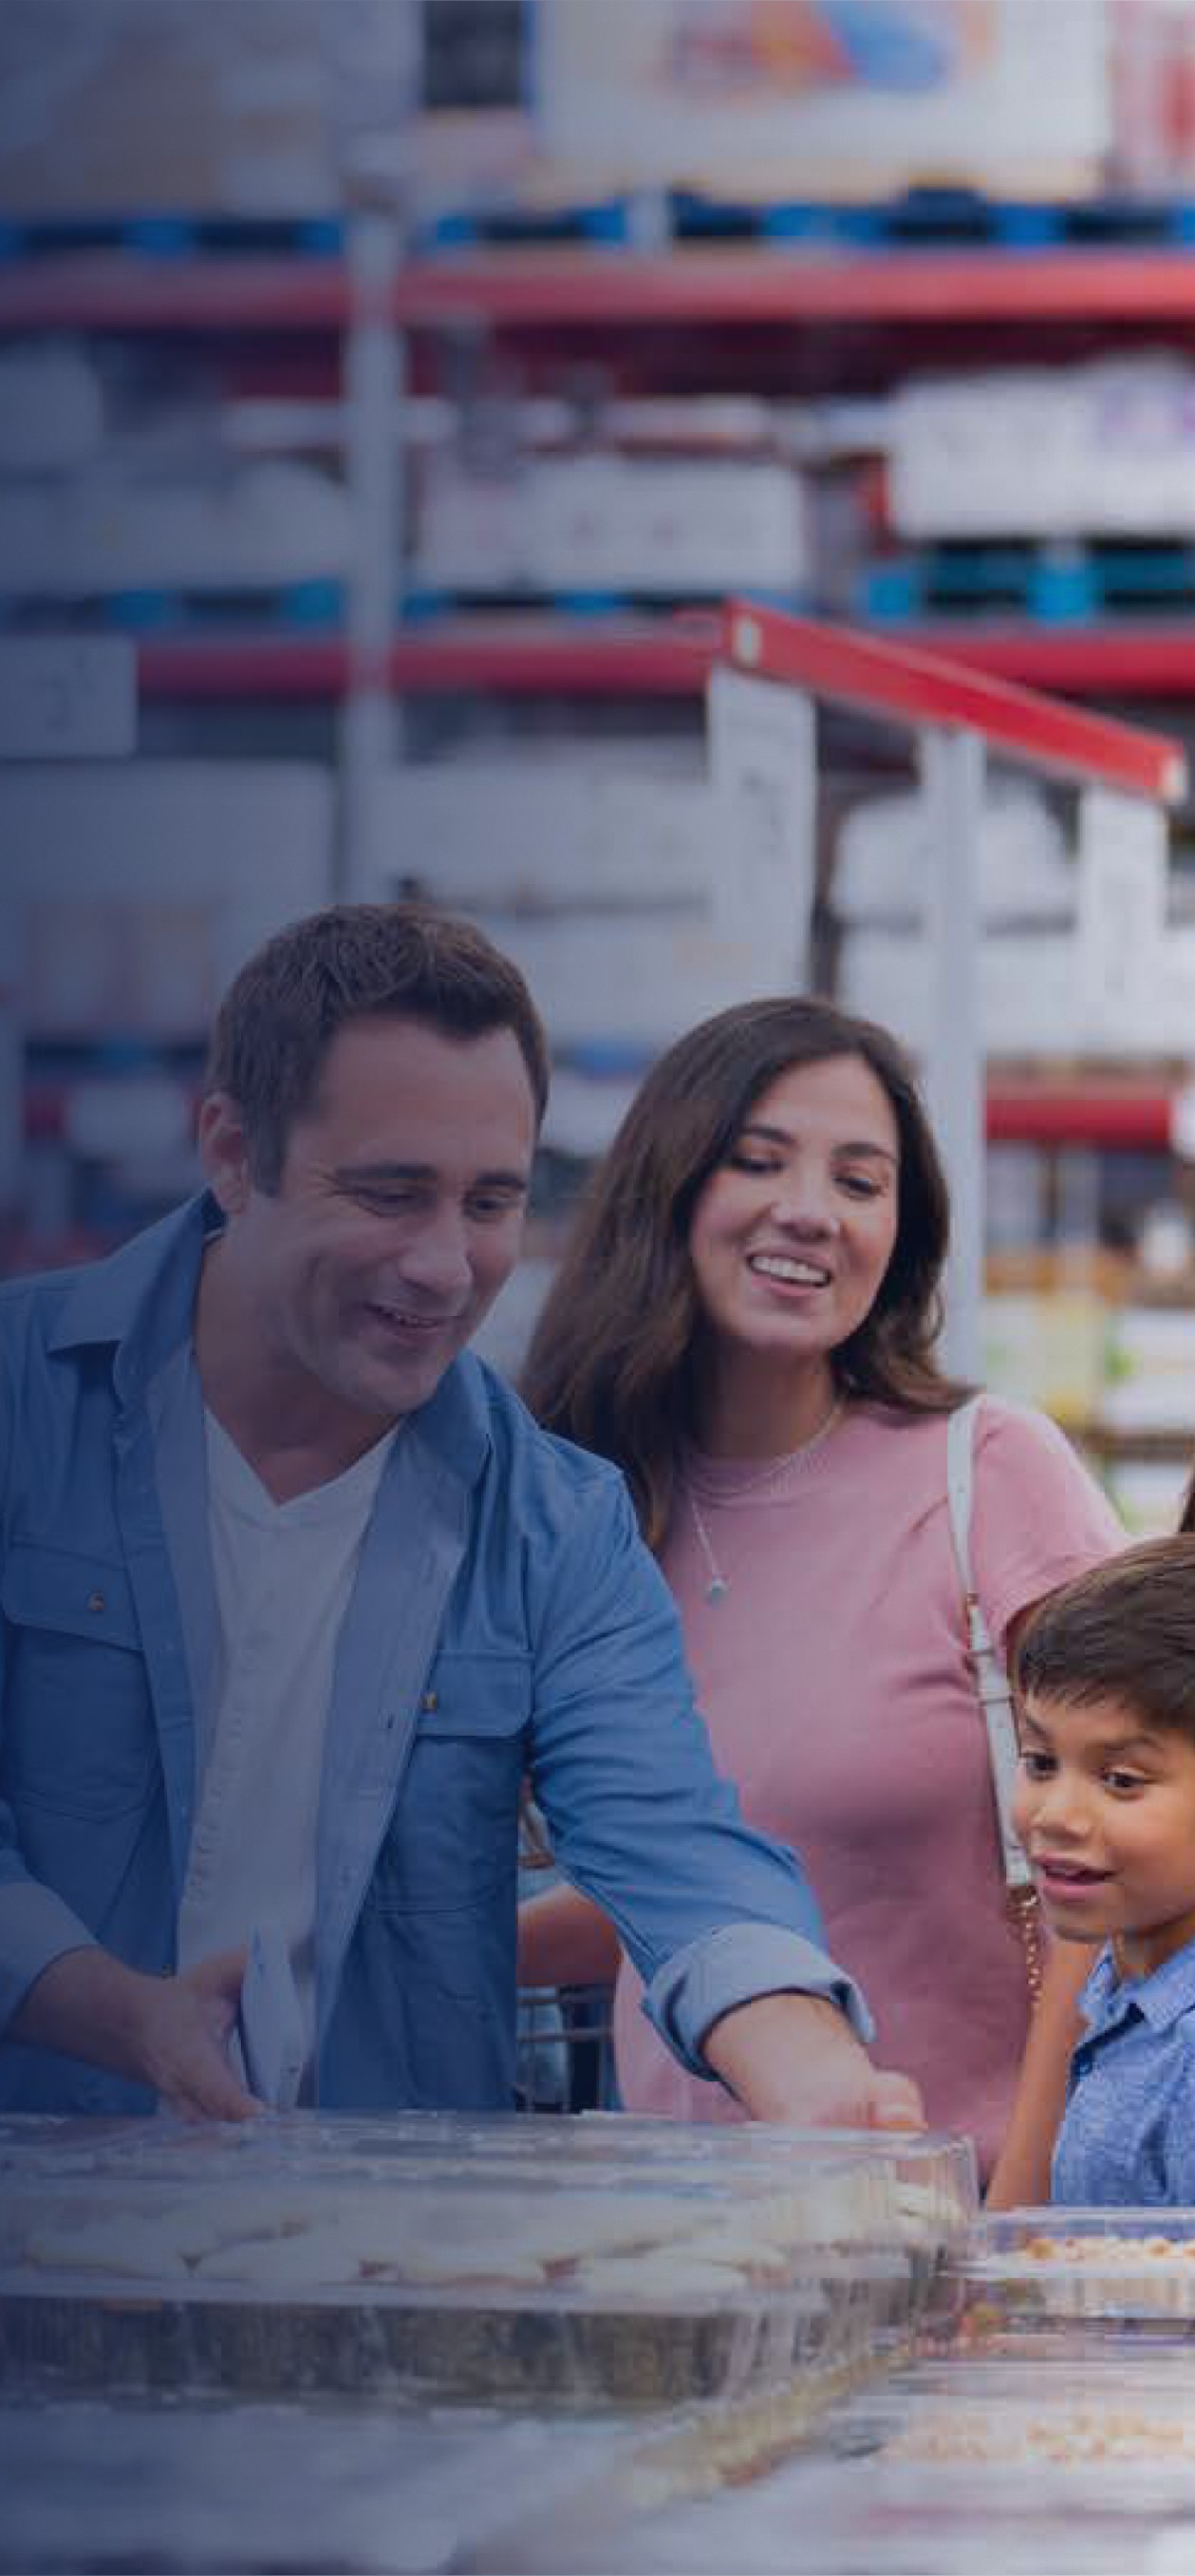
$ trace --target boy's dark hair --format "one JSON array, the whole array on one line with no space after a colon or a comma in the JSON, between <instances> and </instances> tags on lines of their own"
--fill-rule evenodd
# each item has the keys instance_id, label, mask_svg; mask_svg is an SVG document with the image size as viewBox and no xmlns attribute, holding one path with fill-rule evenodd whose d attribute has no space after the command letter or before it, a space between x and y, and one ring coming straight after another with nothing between
<instances>
[{"instance_id":1,"label":"boy's dark hair","mask_svg":"<svg viewBox=\"0 0 1195 2576\"><path fill-rule=\"evenodd\" d=\"M1012 1681L1020 1694L1075 1707L1089 1706L1106 1697L1122 1701L1147 1724L1195 1739L1195 1536L1183 1535L1141 1542L1061 1587L1038 1604L1023 1627L1012 1655Z\"/></svg>"},{"instance_id":2,"label":"boy's dark hair","mask_svg":"<svg viewBox=\"0 0 1195 2576\"><path fill-rule=\"evenodd\" d=\"M253 1180L268 1193L279 1188L291 1127L314 1106L324 1061L335 1036L348 1023L382 1016L416 1020L451 1038L466 1040L509 1028L519 1044L540 1118L545 1104L550 1070L546 1035L519 969L469 923L415 904L353 904L330 907L284 928L247 959L220 1005L204 1087L231 1095L243 1121Z\"/></svg>"}]
</instances>

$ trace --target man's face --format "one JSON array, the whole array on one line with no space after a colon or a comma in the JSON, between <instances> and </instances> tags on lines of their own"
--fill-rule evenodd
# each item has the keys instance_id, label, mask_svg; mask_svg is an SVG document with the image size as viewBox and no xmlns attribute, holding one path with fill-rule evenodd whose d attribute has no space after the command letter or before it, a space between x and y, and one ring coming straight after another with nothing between
<instances>
[{"instance_id":1,"label":"man's face","mask_svg":"<svg viewBox=\"0 0 1195 2576\"><path fill-rule=\"evenodd\" d=\"M510 1029L458 1041L414 1020L380 1017L350 1023L331 1042L314 1104L291 1130L277 1194L266 1194L252 1182L233 1104L207 1102L201 1137L210 1180L229 1218L226 1259L267 1368L298 1397L319 1390L359 1417L386 1424L425 1403L490 1306L518 1258L535 1138L535 1105L522 1053Z\"/></svg>"}]
</instances>

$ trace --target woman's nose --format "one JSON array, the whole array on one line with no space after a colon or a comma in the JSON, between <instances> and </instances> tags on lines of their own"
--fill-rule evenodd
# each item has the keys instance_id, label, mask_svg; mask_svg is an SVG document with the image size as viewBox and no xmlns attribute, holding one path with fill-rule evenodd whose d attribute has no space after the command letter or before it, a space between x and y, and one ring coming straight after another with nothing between
<instances>
[{"instance_id":1,"label":"woman's nose","mask_svg":"<svg viewBox=\"0 0 1195 2576\"><path fill-rule=\"evenodd\" d=\"M837 1220L837 1214L830 1191L814 1177L793 1174L779 1179L772 1194L772 1214L778 1222L806 1233L823 1233L833 1230Z\"/></svg>"}]
</instances>

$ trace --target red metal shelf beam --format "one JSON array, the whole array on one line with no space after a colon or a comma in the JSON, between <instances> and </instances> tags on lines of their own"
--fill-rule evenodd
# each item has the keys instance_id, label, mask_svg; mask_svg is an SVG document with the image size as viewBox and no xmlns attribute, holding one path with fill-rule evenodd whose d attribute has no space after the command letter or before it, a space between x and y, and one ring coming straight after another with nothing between
<instances>
[{"instance_id":1,"label":"red metal shelf beam","mask_svg":"<svg viewBox=\"0 0 1195 2576\"><path fill-rule=\"evenodd\" d=\"M1083 628L1053 628L1012 624L930 624L883 630L917 650L943 653L956 662L1023 685L1079 695L1119 694L1181 699L1195 694L1195 624L1151 621L1147 624Z\"/></svg>"},{"instance_id":2,"label":"red metal shelf beam","mask_svg":"<svg viewBox=\"0 0 1195 2576\"><path fill-rule=\"evenodd\" d=\"M393 307L397 319L410 326L433 325L443 319L472 317L509 328L519 327L918 321L935 324L995 320L1195 321L1195 263L1188 252L947 250L843 252L726 250L652 256L531 252L409 265L398 281Z\"/></svg>"},{"instance_id":3,"label":"red metal shelf beam","mask_svg":"<svg viewBox=\"0 0 1195 2576\"><path fill-rule=\"evenodd\" d=\"M337 260L243 258L161 260L109 252L12 263L0 272L0 331L67 329L159 332L204 330L285 333L298 330L339 331L349 318L350 300L348 274Z\"/></svg>"},{"instance_id":4,"label":"red metal shelf beam","mask_svg":"<svg viewBox=\"0 0 1195 2576\"><path fill-rule=\"evenodd\" d=\"M389 676L396 690L499 689L516 693L692 695L700 692L720 646L721 618L714 615L604 631L548 619L514 629L457 627L435 635L398 638L389 652Z\"/></svg>"},{"instance_id":5,"label":"red metal shelf beam","mask_svg":"<svg viewBox=\"0 0 1195 2576\"><path fill-rule=\"evenodd\" d=\"M1172 804L1187 785L1185 754L1177 742L961 667L950 659L863 632L732 600L724 612L724 657L742 670L919 730L936 728L977 733L992 752L1021 760L1037 770L1085 784L1098 783Z\"/></svg>"},{"instance_id":6,"label":"red metal shelf beam","mask_svg":"<svg viewBox=\"0 0 1195 2576\"><path fill-rule=\"evenodd\" d=\"M1028 252L995 250L838 251L679 251L661 256L592 252L524 252L410 263L401 271L388 304L395 322L417 329L468 318L505 328L901 322L944 325L993 321L1195 324L1195 261L1188 252L1125 249ZM0 330L116 330L339 331L349 315L348 273L336 259L208 258L169 262L105 252L10 264L0 275Z\"/></svg>"},{"instance_id":7,"label":"red metal shelf beam","mask_svg":"<svg viewBox=\"0 0 1195 2576\"><path fill-rule=\"evenodd\" d=\"M1172 1094L1165 1090L1113 1086L1095 1076L1090 1082L1043 1086L1001 1081L998 1075L989 1080L986 1099L986 1132L988 1141L1065 1145L1083 1144L1112 1149L1170 1149ZM61 1135L69 1102L69 1084L41 1082L25 1093L24 1117L26 1138L43 1140Z\"/></svg>"},{"instance_id":8,"label":"red metal shelf beam","mask_svg":"<svg viewBox=\"0 0 1195 2576\"><path fill-rule=\"evenodd\" d=\"M1064 1086L1008 1085L996 1078L989 1080L986 1102L986 1132L988 1141L1067 1145L1085 1144L1113 1149L1170 1150L1172 1094L1164 1090L1136 1088L1129 1084L1115 1088L1097 1078Z\"/></svg>"},{"instance_id":9,"label":"red metal shelf beam","mask_svg":"<svg viewBox=\"0 0 1195 2576\"><path fill-rule=\"evenodd\" d=\"M535 694L687 696L700 692L717 648L718 620L693 616L649 625L598 628L547 618L515 624L461 622L395 639L386 661L388 683L402 693L467 690ZM928 626L884 632L917 651L945 653L955 663L999 678L1077 695L1123 694L1180 699L1195 696L1195 628L1055 630L1010 626L955 629ZM338 638L154 637L141 645L140 683L145 698L216 699L261 695L313 699L343 695L349 676L348 648Z\"/></svg>"},{"instance_id":10,"label":"red metal shelf beam","mask_svg":"<svg viewBox=\"0 0 1195 2576\"><path fill-rule=\"evenodd\" d=\"M349 684L350 660L347 647L340 639L208 637L155 638L141 644L138 655L138 685L143 700L226 701L242 698L323 701L341 698Z\"/></svg>"}]
</instances>

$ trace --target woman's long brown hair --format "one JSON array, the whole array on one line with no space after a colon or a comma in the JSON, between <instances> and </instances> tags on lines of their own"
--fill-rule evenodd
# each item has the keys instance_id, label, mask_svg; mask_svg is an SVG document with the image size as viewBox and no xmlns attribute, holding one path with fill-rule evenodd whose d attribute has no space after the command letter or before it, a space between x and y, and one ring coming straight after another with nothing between
<instances>
[{"instance_id":1,"label":"woman's long brown hair","mask_svg":"<svg viewBox=\"0 0 1195 2576\"><path fill-rule=\"evenodd\" d=\"M968 1391L944 1377L932 1356L941 1323L940 1281L948 1243L948 1198L942 1167L908 1060L888 1031L819 1000L783 997L737 1005L702 1023L673 1045L651 1069L580 1203L568 1247L536 1326L521 1383L526 1400L543 1426L615 1461L627 1477L644 1536L657 1551L666 1533L682 1444L695 1430L701 1312L687 1244L695 1202L707 1178L727 1158L757 1098L792 1067L844 1056L861 1058L879 1081L894 1111L900 1147L897 1235L887 1270L867 1318L833 1355L835 1378L842 1392L913 1413L949 1411Z\"/></svg>"}]
</instances>

